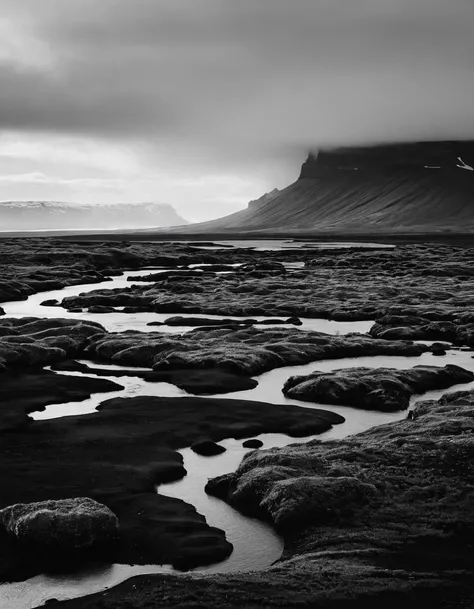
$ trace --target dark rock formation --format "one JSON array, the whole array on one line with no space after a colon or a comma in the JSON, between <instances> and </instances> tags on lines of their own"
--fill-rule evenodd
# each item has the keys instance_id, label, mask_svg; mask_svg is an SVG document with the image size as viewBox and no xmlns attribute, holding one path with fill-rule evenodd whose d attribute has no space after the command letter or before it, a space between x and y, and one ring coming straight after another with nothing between
<instances>
[{"instance_id":1,"label":"dark rock formation","mask_svg":"<svg viewBox=\"0 0 474 609\"><path fill-rule=\"evenodd\" d=\"M390 317L378 319L376 324L370 329L370 334L377 338L392 340L402 339L405 340L423 340L448 341L460 346L465 345L470 346L474 346L474 323L470 321L466 322L466 318L462 313L456 316L452 315L450 320L431 321L428 319L421 320L417 323L412 321L409 317L405 319L401 317L394 326Z\"/></svg>"},{"instance_id":2,"label":"dark rock formation","mask_svg":"<svg viewBox=\"0 0 474 609\"><path fill-rule=\"evenodd\" d=\"M29 551L37 552L58 558L72 555L85 549L94 548L98 549L103 545L109 545L118 539L118 520L114 513L107 507L89 498L82 497L59 500L54 500L25 504L16 504L0 510L0 523L15 541Z\"/></svg>"},{"instance_id":3,"label":"dark rock formation","mask_svg":"<svg viewBox=\"0 0 474 609\"><path fill-rule=\"evenodd\" d=\"M210 440L202 440L202 441L195 443L191 446L191 450L197 454L204 456L215 456L220 454L226 451L225 447L222 446Z\"/></svg>"},{"instance_id":4,"label":"dark rock formation","mask_svg":"<svg viewBox=\"0 0 474 609\"><path fill-rule=\"evenodd\" d=\"M203 270L192 270L184 269L182 270L164 270L159 272L151 273L144 275L129 277L126 281L133 282L154 282L177 281L191 277L203 277Z\"/></svg>"},{"instance_id":5,"label":"dark rock formation","mask_svg":"<svg viewBox=\"0 0 474 609\"><path fill-rule=\"evenodd\" d=\"M235 375L254 376L279 367L309 363L316 360L381 355L394 355L417 356L428 350L427 346L405 341L388 341L374 339L367 335L353 334L346 336L336 336L313 332L306 332L293 328L260 330L253 327L236 330L216 329L204 332L192 332L181 335L172 335L152 332L144 333L139 332L110 334L91 338L86 351L93 359L108 361L125 366L139 366L152 367L156 371L187 370L191 369L212 371L221 370Z\"/></svg>"},{"instance_id":6,"label":"dark rock formation","mask_svg":"<svg viewBox=\"0 0 474 609\"><path fill-rule=\"evenodd\" d=\"M261 440L255 439L250 439L243 442L242 445L245 448L250 448L255 449L259 448L263 446L263 442Z\"/></svg>"},{"instance_id":7,"label":"dark rock formation","mask_svg":"<svg viewBox=\"0 0 474 609\"><path fill-rule=\"evenodd\" d=\"M23 368L33 366L39 367L53 364L67 358L76 356L81 352L92 336L105 333L105 329L97 322L69 319L13 318L5 318L0 321L0 370Z\"/></svg>"},{"instance_id":8,"label":"dark rock formation","mask_svg":"<svg viewBox=\"0 0 474 609\"><path fill-rule=\"evenodd\" d=\"M431 142L406 143L372 146L374 147L348 147L325 151L321 151L317 154L310 154L301 168L300 179L311 178L317 178L324 174L324 170L351 171L400 171L417 173L421 170L435 167L447 171L455 171L463 165L474 165L474 142L464 141L435 141ZM464 162L460 161L460 156Z\"/></svg>"},{"instance_id":9,"label":"dark rock formation","mask_svg":"<svg viewBox=\"0 0 474 609\"><path fill-rule=\"evenodd\" d=\"M133 369L111 370L106 368L92 367L75 361L67 360L53 365L52 369L59 371L73 371L110 377L134 376L149 382L159 382L170 383L191 394L198 395L209 395L229 393L253 389L258 385L258 381L243 375L233 374L220 369L179 369L175 370L145 371Z\"/></svg>"},{"instance_id":10,"label":"dark rock formation","mask_svg":"<svg viewBox=\"0 0 474 609\"><path fill-rule=\"evenodd\" d=\"M406 409L409 405L410 399L414 394L421 394L431 390L444 389L457 384L468 383L474 381L474 373L454 365L448 365L443 368L431 366L419 366L406 370L383 368L353 368L337 370L330 372L314 372L308 375L289 377L283 388L283 393L288 397L309 402L350 406L358 408L388 412Z\"/></svg>"},{"instance_id":11,"label":"dark rock formation","mask_svg":"<svg viewBox=\"0 0 474 609\"><path fill-rule=\"evenodd\" d=\"M343 417L327 411L241 400L192 398L138 397L132 399L118 398L104 401L95 414L59 418L49 421L33 421L29 428L0 434L0 477L2 481L0 509L15 503L25 503L82 496L90 496L109 507L119 518L120 526L116 562L132 564L172 564L178 568L190 568L223 560L230 554L232 547L226 540L224 532L209 526L190 504L155 493L156 484L180 478L184 474L182 456L175 450L187 447L206 438L215 442L231 437L241 439L263 433L287 433L296 437L320 433L343 421ZM19 553L0 536L0 581L22 579L42 571L43 565L34 554ZM207 429L203 435L203 421Z\"/></svg>"},{"instance_id":12,"label":"dark rock formation","mask_svg":"<svg viewBox=\"0 0 474 609\"><path fill-rule=\"evenodd\" d=\"M111 313L115 312L115 308L110 306L99 305L96 305L89 307L88 311L89 313L102 314Z\"/></svg>"},{"instance_id":13,"label":"dark rock formation","mask_svg":"<svg viewBox=\"0 0 474 609\"><path fill-rule=\"evenodd\" d=\"M347 512L358 513L367 528L366 534L373 538L374 528L395 526L393 538L388 530L378 533L383 537L390 538L395 550L400 540L395 523L403 523L422 544L425 530L442 536L445 505L439 505L437 499L422 491L435 482L445 484L445 499L453 506L450 518L454 524L458 517L467 524L463 516L465 505L456 498L460 490L467 501L468 489L462 481L473 463L463 461L472 451L472 442L466 432L473 427L471 417L474 392L459 392L447 396L436 402L422 402L414 409L417 415L414 419L378 427L344 440L324 443L317 441L306 444L248 454L235 474L229 474L211 481L208 486L209 492L225 495L231 504L247 511L265 512L279 528L301 529L311 524L321 527L327 522L337 522L339 530L345 529L350 538L351 522L344 517ZM355 501L344 502L350 479ZM379 505L378 516L363 507L367 502ZM392 487L390 482L397 471L404 474L398 480L401 486ZM394 516L388 519L388 512L380 509L380 500ZM332 533L320 528L321 540ZM320 491L327 495L325 499L319 496ZM362 497L357 489L363 490Z\"/></svg>"},{"instance_id":14,"label":"dark rock formation","mask_svg":"<svg viewBox=\"0 0 474 609\"><path fill-rule=\"evenodd\" d=\"M54 299L48 299L40 303L41 306L57 306L60 304L58 300Z\"/></svg>"},{"instance_id":15,"label":"dark rock formation","mask_svg":"<svg viewBox=\"0 0 474 609\"><path fill-rule=\"evenodd\" d=\"M190 317L175 316L168 318L164 321L164 325L173 326L193 327L208 326L238 325L251 325L257 323L256 320L248 319L236 320L224 318L222 319L214 319L199 317ZM147 325L152 325L153 322L149 324Z\"/></svg>"},{"instance_id":16,"label":"dark rock formation","mask_svg":"<svg viewBox=\"0 0 474 609\"><path fill-rule=\"evenodd\" d=\"M206 327L239 326L262 325L302 325L301 319L294 317L287 319L273 318L261 320L250 319L246 318L242 319L231 319L229 318L215 319L199 317L190 317L174 316L166 319L163 323L168 326L197 327ZM157 325L161 325L161 322L149 322L148 326Z\"/></svg>"}]
</instances>

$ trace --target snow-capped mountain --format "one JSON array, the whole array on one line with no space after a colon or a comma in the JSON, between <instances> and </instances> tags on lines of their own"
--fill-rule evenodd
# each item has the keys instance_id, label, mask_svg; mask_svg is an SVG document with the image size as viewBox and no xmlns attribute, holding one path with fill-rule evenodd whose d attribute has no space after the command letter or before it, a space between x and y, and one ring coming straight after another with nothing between
<instances>
[{"instance_id":1,"label":"snow-capped mountain","mask_svg":"<svg viewBox=\"0 0 474 609\"><path fill-rule=\"evenodd\" d=\"M159 203L97 204L98 205L51 201L36 201L0 201L0 231L47 230L71 230L94 229L104 230L144 228L149 227L165 227L189 224L175 210L171 205Z\"/></svg>"}]
</instances>

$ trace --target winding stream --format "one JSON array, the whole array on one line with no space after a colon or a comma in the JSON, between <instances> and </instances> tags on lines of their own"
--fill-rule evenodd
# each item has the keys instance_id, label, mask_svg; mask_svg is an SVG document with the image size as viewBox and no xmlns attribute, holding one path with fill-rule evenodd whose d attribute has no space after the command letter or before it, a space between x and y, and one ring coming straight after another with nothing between
<instances>
[{"instance_id":1,"label":"winding stream","mask_svg":"<svg viewBox=\"0 0 474 609\"><path fill-rule=\"evenodd\" d=\"M283 548L282 541L268 525L257 520L245 517L220 500L206 495L204 488L208 478L235 471L248 449L242 448L242 440L226 439L219 443L228 450L217 457L201 457L188 448L181 450L188 475L180 481L158 486L157 493L179 498L195 506L198 512L204 515L209 524L225 530L227 538L235 547L230 557L221 563L197 569L196 573L216 573L263 569L279 559ZM249 399L281 404L293 404L307 408L325 408L340 413L347 421L316 437L323 440L343 437L366 430L374 426L406 418L406 411L391 413L363 411L348 407L306 403L286 398L280 390L289 376L308 373L316 369L325 371L356 366L406 368L422 364L437 365L456 364L474 372L474 360L468 351L449 351L442 359L427 352L420 357L368 357L321 361L299 366L280 368L258 376L259 385L251 390L209 397ZM50 598L63 599L79 597L111 587L135 575L172 572L172 567L165 565L107 565L95 565L82 571L64 575L40 575L23 582L0 585L0 609L28 609L39 606ZM109 289L131 286L127 278L145 274L146 270L137 271L129 271L111 281L71 287L32 295L26 301L2 303L6 315L12 317L61 317L97 321L113 333L128 330L171 332L180 333L192 329L187 327L146 326L151 321L162 321L173 314L138 313L133 314L114 313L110 314L70 313L63 308L39 306L45 299L58 299L98 289ZM118 378L106 376L124 386L123 390L108 394L97 394L84 401L49 406L43 411L29 415L36 420L95 412L99 402L115 397L131 397L139 395L174 396L186 396L185 392L168 383L150 383L132 376ZM342 322L302 318L303 325L299 328L334 334L354 332L367 332L373 322ZM281 434L263 434L259 437L264 443L263 448L279 447L294 443L307 442L309 438L294 439ZM474 383L413 397L412 403L422 399L435 399L445 393L472 387ZM120 366L100 364L100 368L121 369ZM94 368L94 364L85 360L80 360ZM152 272L166 271L170 269L160 268ZM205 315L216 319L220 316Z\"/></svg>"},{"instance_id":2,"label":"winding stream","mask_svg":"<svg viewBox=\"0 0 474 609\"><path fill-rule=\"evenodd\" d=\"M149 312L125 314L121 312L103 314L86 312L72 313L62 307L52 306L40 306L44 300L56 300L60 302L63 298L102 289L113 289L129 287L134 284L127 279L144 275L148 272L153 273L166 272L173 269L162 267L144 269L137 271L128 271L110 281L66 287L60 290L53 290L32 295L23 301L12 301L1 303L7 317L31 317L84 319L102 324L110 332L122 332L126 330L135 330L143 332L157 332L181 333L193 330L191 326L147 326L149 322L162 322L175 315L185 318L196 317L198 314L176 313L153 313ZM352 322L339 322L322 319L300 318L303 324L297 327L301 329L323 332L330 334L345 334L351 332L367 332L374 323L370 321ZM198 316L212 319L223 319L224 316L203 314ZM250 316L254 319L261 321L270 318L266 316ZM225 318L238 320L243 318L234 316L225 316ZM286 327L279 324L275 324L276 327ZM274 326L266 324L266 328ZM146 281L139 284L146 285Z\"/></svg>"}]
</instances>

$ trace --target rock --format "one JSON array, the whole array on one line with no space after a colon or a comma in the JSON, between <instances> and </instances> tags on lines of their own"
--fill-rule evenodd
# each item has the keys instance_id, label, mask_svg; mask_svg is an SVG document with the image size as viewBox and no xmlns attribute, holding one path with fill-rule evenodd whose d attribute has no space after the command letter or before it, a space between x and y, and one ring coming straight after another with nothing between
<instances>
[{"instance_id":1,"label":"rock","mask_svg":"<svg viewBox=\"0 0 474 609\"><path fill-rule=\"evenodd\" d=\"M253 326L237 329L214 328L205 332L192 331L180 336L160 333L120 333L108 334L91 339L86 349L92 358L106 360L125 366L142 366L151 367L156 371L185 370L193 369L214 371L218 370L240 376L254 376L279 367L305 364L316 360L382 355L395 355L416 356L429 350L428 346L404 341L390 341L374 339L367 335L353 334L346 336L337 336L291 328L258 329Z\"/></svg>"},{"instance_id":2,"label":"rock","mask_svg":"<svg viewBox=\"0 0 474 609\"><path fill-rule=\"evenodd\" d=\"M312 537L306 551L314 551L313 542L326 542L333 552L334 542L344 548L348 538L357 539L358 547L362 537L371 545L377 530L377 539L385 539L384 552L388 545L396 551L399 541L396 524L410 520L411 544L418 544L420 556L425 556L433 541L427 542L424 533L428 528L440 543L445 534L451 537L451 551L455 556L462 542L456 531L460 522L465 522L467 535L472 504L468 489L461 492L464 499L460 503L458 495L466 476L472 469L472 464L464 461L472 452L472 439L474 391L464 391L445 395L441 400L418 403L411 418L394 423L375 427L361 434L335 441L310 443L263 451L254 451L246 455L236 472L210 480L205 491L226 501L244 513L267 519L290 538ZM450 512L454 528L447 530L441 526L446 514L446 503L450 504ZM432 495L433 483L443 490L443 504ZM387 530L387 511L390 515L392 525ZM357 536L353 538L353 524L357 521ZM469 536L464 547L471 543Z\"/></svg>"},{"instance_id":3,"label":"rock","mask_svg":"<svg viewBox=\"0 0 474 609\"><path fill-rule=\"evenodd\" d=\"M34 366L44 366L53 364L70 357L75 357L81 352L90 338L95 335L105 333L105 329L99 323L70 319L7 318L0 320L0 362L4 367L13 369Z\"/></svg>"},{"instance_id":4,"label":"rock","mask_svg":"<svg viewBox=\"0 0 474 609\"><path fill-rule=\"evenodd\" d=\"M257 449L263 446L263 442L261 440L255 439L250 439L243 442L242 445L244 448L248 448Z\"/></svg>"},{"instance_id":5,"label":"rock","mask_svg":"<svg viewBox=\"0 0 474 609\"><path fill-rule=\"evenodd\" d=\"M288 323L287 321L279 318L269 318L271 319L266 319L255 322L260 325L283 325Z\"/></svg>"},{"instance_id":6,"label":"rock","mask_svg":"<svg viewBox=\"0 0 474 609\"><path fill-rule=\"evenodd\" d=\"M229 556L233 548L222 531L208 524L190 503L155 493L155 485L180 478L185 473L181 454L176 451L207 439L219 442L227 438L245 439L263 433L286 433L290 435L304 427L306 436L323 432L344 421L343 417L332 412L299 407L225 398L167 397L139 396L134 398L116 398L103 401L95 413L30 422L27 427L0 434L0 478L2 482L0 508L17 503L25 503L70 497L90 496L106 504L120 519L118 553L114 562L125 564L170 564L178 568L190 568L218 562ZM0 581L24 580L44 571L44 564L32 552L26 565L24 552L18 561L0 534ZM15 383L43 401L48 392L29 385L28 379L21 378ZM82 377L66 376L67 380L82 381ZM4 402L0 394L0 415L4 409ZM56 387L52 383L49 392Z\"/></svg>"},{"instance_id":7,"label":"rock","mask_svg":"<svg viewBox=\"0 0 474 609\"><path fill-rule=\"evenodd\" d=\"M434 354L438 351L445 351L445 352L450 349L451 349L451 345L448 343L434 342L430 347L431 352Z\"/></svg>"},{"instance_id":8,"label":"rock","mask_svg":"<svg viewBox=\"0 0 474 609\"><path fill-rule=\"evenodd\" d=\"M456 384L474 382L474 373L454 365L448 365L443 368L428 366L419 366L406 370L383 368L353 368L337 370L332 372L314 372L308 375L289 377L283 388L283 393L290 398L317 403L343 405L387 412L402 410L408 408L411 396L415 394L421 394L431 390L444 389Z\"/></svg>"},{"instance_id":9,"label":"rock","mask_svg":"<svg viewBox=\"0 0 474 609\"><path fill-rule=\"evenodd\" d=\"M59 306L60 302L56 299L47 299L49 300L42 301L40 304L40 306Z\"/></svg>"},{"instance_id":10,"label":"rock","mask_svg":"<svg viewBox=\"0 0 474 609\"><path fill-rule=\"evenodd\" d=\"M86 364L77 362L77 361L68 359L57 363L51 366L51 370L62 372L66 371L69 372L78 372L95 374L95 370L91 368ZM110 376L115 376L115 375L111 374ZM116 375L117 377L121 375Z\"/></svg>"},{"instance_id":11,"label":"rock","mask_svg":"<svg viewBox=\"0 0 474 609\"><path fill-rule=\"evenodd\" d=\"M297 317L291 317L286 320L287 325L288 324L292 324L293 325L300 326L304 323Z\"/></svg>"},{"instance_id":12,"label":"rock","mask_svg":"<svg viewBox=\"0 0 474 609\"><path fill-rule=\"evenodd\" d=\"M5 314L5 312L3 308L1 306L0 309L0 316L4 316Z\"/></svg>"},{"instance_id":13,"label":"rock","mask_svg":"<svg viewBox=\"0 0 474 609\"><path fill-rule=\"evenodd\" d=\"M218 369L214 370L182 370L155 372L158 380L162 374L164 382L170 382L188 393L196 395L209 395L225 393L230 393L249 390L253 389L258 386L258 382L254 379L241 375L232 374Z\"/></svg>"},{"instance_id":14,"label":"rock","mask_svg":"<svg viewBox=\"0 0 474 609\"><path fill-rule=\"evenodd\" d=\"M150 476L154 484L164 484L174 482L181 479L188 473L181 463L165 462L157 462L149 464L145 467L146 474Z\"/></svg>"},{"instance_id":15,"label":"rock","mask_svg":"<svg viewBox=\"0 0 474 609\"><path fill-rule=\"evenodd\" d=\"M94 305L88 308L89 313L103 314L108 313L112 313L116 312L115 308L110 306L100 305Z\"/></svg>"},{"instance_id":16,"label":"rock","mask_svg":"<svg viewBox=\"0 0 474 609\"><path fill-rule=\"evenodd\" d=\"M226 272L230 271L234 272L239 269L229 264L210 264L208 265L203 265L195 266L193 270L201 270L205 272Z\"/></svg>"},{"instance_id":17,"label":"rock","mask_svg":"<svg viewBox=\"0 0 474 609\"><path fill-rule=\"evenodd\" d=\"M198 395L210 395L235 392L252 389L258 385L257 380L241 375L235 375L218 369L212 370L180 369L176 370L146 371L131 369L112 370L107 368L91 367L85 364L80 364L76 361L66 360L53 365L52 369L59 371L76 371L84 373L110 377L135 376L151 383L156 382L170 383L191 394Z\"/></svg>"},{"instance_id":18,"label":"rock","mask_svg":"<svg viewBox=\"0 0 474 609\"><path fill-rule=\"evenodd\" d=\"M107 507L89 498L72 498L74 499L54 500L25 504L16 504L0 510L0 522L14 540L33 552L36 548L43 552L48 551L68 554L114 542L118 536L118 520L114 513Z\"/></svg>"},{"instance_id":19,"label":"rock","mask_svg":"<svg viewBox=\"0 0 474 609\"><path fill-rule=\"evenodd\" d=\"M147 275L129 277L127 281L134 282L132 281L145 282L155 282L176 281L180 281L189 277L196 278L202 278L203 272L199 270L194 270L190 269L188 270L172 270L170 271L166 270L155 273L151 273Z\"/></svg>"},{"instance_id":20,"label":"rock","mask_svg":"<svg viewBox=\"0 0 474 609\"><path fill-rule=\"evenodd\" d=\"M253 320L246 320L216 319L193 317L174 316L166 319L163 324L170 326L187 326L191 327L210 326L219 326L233 324L235 325L257 323ZM151 323L146 325L152 325Z\"/></svg>"},{"instance_id":21,"label":"rock","mask_svg":"<svg viewBox=\"0 0 474 609\"><path fill-rule=\"evenodd\" d=\"M205 441L198 442L191 445L191 450L197 454L204 456L215 456L220 454L226 451L225 447L222 446L210 440L203 440Z\"/></svg>"},{"instance_id":22,"label":"rock","mask_svg":"<svg viewBox=\"0 0 474 609\"><path fill-rule=\"evenodd\" d=\"M113 310L116 312L121 312L125 314L132 314L145 312L149 311L147 307L133 306L125 306L121 311ZM154 322L151 324L146 324L149 325L163 325L159 322Z\"/></svg>"}]
</instances>

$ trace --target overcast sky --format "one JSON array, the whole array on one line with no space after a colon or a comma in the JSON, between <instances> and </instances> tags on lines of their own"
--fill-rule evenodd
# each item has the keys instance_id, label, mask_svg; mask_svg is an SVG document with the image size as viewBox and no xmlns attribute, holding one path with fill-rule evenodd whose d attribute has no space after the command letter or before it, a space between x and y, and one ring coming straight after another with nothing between
<instances>
[{"instance_id":1,"label":"overcast sky","mask_svg":"<svg viewBox=\"0 0 474 609\"><path fill-rule=\"evenodd\" d=\"M308 148L375 141L474 138L474 0L1 0L0 25L0 199L48 199L95 202L158 201L171 203L189 219L205 219L229 213L276 186L281 188L295 179Z\"/></svg>"}]
</instances>

